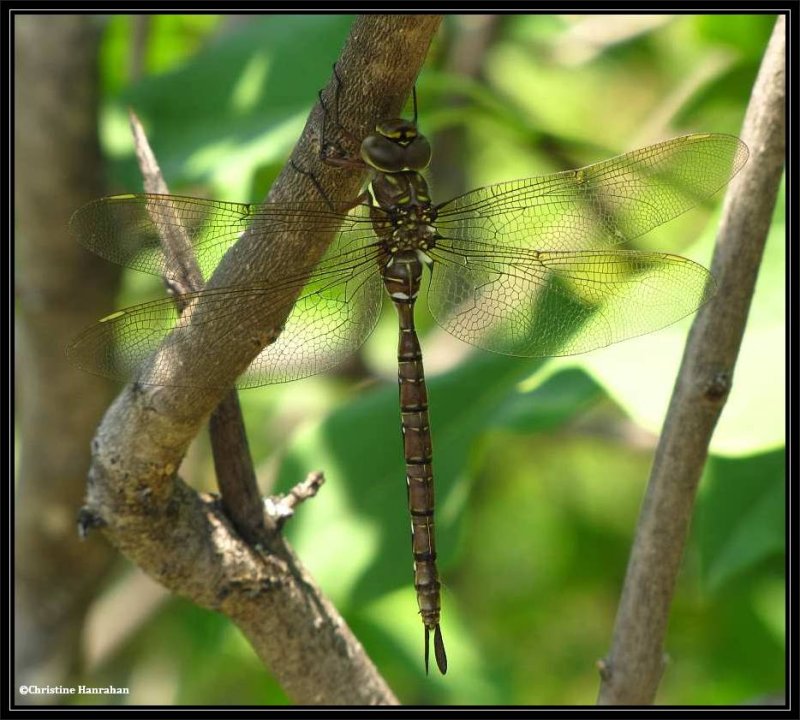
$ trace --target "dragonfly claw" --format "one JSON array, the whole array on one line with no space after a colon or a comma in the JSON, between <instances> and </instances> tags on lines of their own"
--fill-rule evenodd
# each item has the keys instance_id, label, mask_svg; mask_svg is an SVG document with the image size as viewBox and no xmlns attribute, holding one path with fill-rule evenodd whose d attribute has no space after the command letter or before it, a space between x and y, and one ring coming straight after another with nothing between
<instances>
[{"instance_id":1,"label":"dragonfly claw","mask_svg":"<svg viewBox=\"0 0 800 720\"><path fill-rule=\"evenodd\" d=\"M424 651L426 675L428 675L429 669L429 639L432 628L434 635L434 655L437 666L442 675L445 675L447 670L447 659L442 634L438 624L431 628L425 625L425 646Z\"/></svg>"},{"instance_id":2,"label":"dragonfly claw","mask_svg":"<svg viewBox=\"0 0 800 720\"><path fill-rule=\"evenodd\" d=\"M445 675L447 670L447 659L442 635L439 624L437 624L434 629L434 652L438 668L442 675Z\"/></svg>"}]
</instances>

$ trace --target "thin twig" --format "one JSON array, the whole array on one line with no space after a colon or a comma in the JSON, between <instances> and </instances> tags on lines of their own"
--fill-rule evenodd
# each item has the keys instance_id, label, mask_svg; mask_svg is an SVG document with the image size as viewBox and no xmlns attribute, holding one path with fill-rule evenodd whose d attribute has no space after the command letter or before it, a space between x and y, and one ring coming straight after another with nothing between
<instances>
[{"instance_id":1,"label":"thin twig","mask_svg":"<svg viewBox=\"0 0 800 720\"><path fill-rule=\"evenodd\" d=\"M632 550L616 620L611 651L601 665L601 682L598 705L652 704L664 668L663 647L672 595L687 539L694 500L712 434L728 394L780 182L785 155L785 25L783 17L778 18L752 94L741 137L751 150L751 160L730 186L711 269L720 285L718 295L699 314L691 331L657 451Z\"/></svg>"},{"instance_id":2,"label":"thin twig","mask_svg":"<svg viewBox=\"0 0 800 720\"><path fill-rule=\"evenodd\" d=\"M217 479L223 506L237 530L245 539L254 544L264 543L265 519L237 392L232 389L224 397L210 418L209 431ZM202 290L204 282L187 233L178 220L176 212L172 222L166 223L158 221L169 209L168 203L159 203L159 213L153 215L152 220L158 228L164 254L171 261L169 266L181 268L180 277L163 278L174 299L180 313L185 309L181 294ZM133 110L128 110L137 158L146 192L165 195L170 193L141 123Z\"/></svg>"},{"instance_id":3,"label":"thin twig","mask_svg":"<svg viewBox=\"0 0 800 720\"><path fill-rule=\"evenodd\" d=\"M269 497L264 500L267 515L274 520L279 529L294 513L296 508L305 501L314 498L325 481L324 474L319 471L312 471L305 479L294 486L288 494Z\"/></svg>"}]
</instances>

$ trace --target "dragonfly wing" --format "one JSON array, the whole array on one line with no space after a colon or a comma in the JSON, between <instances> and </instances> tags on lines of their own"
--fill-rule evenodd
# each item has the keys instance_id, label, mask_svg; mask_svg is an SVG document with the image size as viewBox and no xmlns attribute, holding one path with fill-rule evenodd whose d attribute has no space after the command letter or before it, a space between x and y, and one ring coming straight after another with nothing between
<instances>
[{"instance_id":1,"label":"dragonfly wing","mask_svg":"<svg viewBox=\"0 0 800 720\"><path fill-rule=\"evenodd\" d=\"M301 378L334 366L361 344L371 332L379 314L382 295L382 282L376 266L376 249L365 241L373 235L366 225L359 234L342 233L314 270L267 285L213 288L180 296L187 309L179 315L176 309L176 298L166 298L118 311L85 330L68 347L68 356L75 365L87 371L112 378L129 379L137 376L149 361L147 384L195 387L217 387L218 383L212 373L200 378L187 367L185 373L175 366L175 356L184 357L180 347L186 340L189 328L209 323L215 330L209 333L205 353L224 354L226 341L239 326L270 327L270 317L280 317L293 302L293 308L284 326L286 332L259 354L236 384L240 387L251 387ZM194 378L184 382L183 375Z\"/></svg>"},{"instance_id":2,"label":"dragonfly wing","mask_svg":"<svg viewBox=\"0 0 800 720\"><path fill-rule=\"evenodd\" d=\"M439 231L468 252L473 248L478 252L487 247L511 247L553 251L595 249L634 239L701 203L721 189L744 164L748 156L747 146L736 137L718 134L696 134L677 138L628 153L581 169L508 182L476 189L439 206L436 224Z\"/></svg>"},{"instance_id":3,"label":"dragonfly wing","mask_svg":"<svg viewBox=\"0 0 800 720\"><path fill-rule=\"evenodd\" d=\"M182 239L193 247L195 258L206 278L214 264L250 224L251 206L196 198L165 195L142 194L138 195L122 195L98 199L76 211L70 222L70 230L82 245L109 261L155 275L177 278L183 277L178 258L166 258L162 249L162 236L174 232L182 233Z\"/></svg>"},{"instance_id":4,"label":"dragonfly wing","mask_svg":"<svg viewBox=\"0 0 800 720\"><path fill-rule=\"evenodd\" d=\"M114 263L159 276L182 280L186 275L184 268L185 259L179 254L164 255L163 238L177 235L177 242L172 243L172 248L191 247L191 253L206 281L226 251L246 232L257 233L269 237L287 229L310 232L338 229L344 234L351 233L359 234L370 221L363 212L347 215L351 204L336 203L334 211L322 203L244 204L181 196L150 194L130 194L103 198L93 201L75 212L70 222L70 230L80 243L93 252Z\"/></svg>"},{"instance_id":5,"label":"dragonfly wing","mask_svg":"<svg viewBox=\"0 0 800 720\"><path fill-rule=\"evenodd\" d=\"M282 332L275 342L264 348L237 383L237 387L243 388L290 381L319 373L336 366L363 344L374 328L380 314L383 295L383 283L377 267L376 253L372 251L362 255L357 264L349 257L345 267L317 272L294 305Z\"/></svg>"},{"instance_id":6,"label":"dragonfly wing","mask_svg":"<svg viewBox=\"0 0 800 720\"><path fill-rule=\"evenodd\" d=\"M437 322L451 334L476 346L503 354L536 357L578 354L663 328L693 312L713 295L715 288L713 277L704 267L676 255L619 250L602 251L596 250L559 252L511 251L504 253L464 254L444 240L432 254L435 260L428 297L430 310Z\"/></svg>"}]
</instances>

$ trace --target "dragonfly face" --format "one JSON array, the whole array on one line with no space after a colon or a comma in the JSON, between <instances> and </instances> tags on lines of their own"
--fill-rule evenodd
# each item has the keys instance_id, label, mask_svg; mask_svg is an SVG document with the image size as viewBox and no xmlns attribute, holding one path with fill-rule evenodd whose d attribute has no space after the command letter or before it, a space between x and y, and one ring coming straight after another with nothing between
<instances>
[{"instance_id":1,"label":"dragonfly face","mask_svg":"<svg viewBox=\"0 0 800 720\"><path fill-rule=\"evenodd\" d=\"M129 378L162 346L178 351L184 335L174 330L196 323L223 324L223 335L235 314L257 314L266 303L298 296L281 335L257 356L236 386L251 387L303 378L336 365L363 343L376 324L385 290L394 304L399 318L398 377L414 563L414 583L425 632L425 665L432 633L436 663L442 673L448 668L440 626L439 580L436 562L431 432L421 350L414 326L414 309L424 265L433 266L427 304L438 324L465 342L499 353L535 357L581 353L664 327L695 311L715 293L712 275L697 263L675 255L616 248L703 202L725 185L747 160L747 147L734 136L702 134L676 138L579 169L482 187L434 206L421 171L429 164L432 148L413 122L396 118L381 122L361 144L360 158L373 172L373 204L354 207L351 199L326 203L246 205L167 195L128 195L101 199L75 212L70 229L87 248L114 262L157 275L180 278L181 268L160 252L160 234L177 228L188 237L200 262L219 257L245 230L277 243L285 229L337 229L337 237L319 264L257 284L187 294L180 303L191 311L179 315L171 298L124 309L85 330L70 346L67 353L78 367L106 376ZM175 385L175 374L150 363L146 383ZM216 387L216 377L192 377L187 386Z\"/></svg>"}]
</instances>

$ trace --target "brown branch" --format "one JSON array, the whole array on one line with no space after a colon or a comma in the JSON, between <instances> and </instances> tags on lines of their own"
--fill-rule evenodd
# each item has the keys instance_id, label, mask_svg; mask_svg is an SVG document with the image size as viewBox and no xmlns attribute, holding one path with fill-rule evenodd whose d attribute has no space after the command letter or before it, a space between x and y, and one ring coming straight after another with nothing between
<instances>
[{"instance_id":1,"label":"brown branch","mask_svg":"<svg viewBox=\"0 0 800 720\"><path fill-rule=\"evenodd\" d=\"M263 541L265 530L265 517L248 443L237 392L231 389L211 415L209 428L212 450L219 489L224 509L236 529L249 543L256 544ZM163 252L171 261L170 265L181 269L181 277L165 279L169 289L173 292L179 312L184 310L181 293L200 291L204 285L201 271L196 261L188 234L178 221L177 214L171 223L159 222L157 214L152 219L159 228ZM142 126L132 109L129 116L137 157L147 193L168 194L169 190ZM169 206L161 204L160 215L169 210Z\"/></svg>"},{"instance_id":2,"label":"brown branch","mask_svg":"<svg viewBox=\"0 0 800 720\"><path fill-rule=\"evenodd\" d=\"M598 700L601 705L652 704L663 670L663 647L671 601L688 533L694 500L711 436L728 394L780 182L785 156L785 21L778 18L752 93L741 137L751 150L751 160L730 186L711 269L719 284L718 296L699 313L691 331L657 451L632 550L616 620L611 652L600 665L602 680Z\"/></svg>"},{"instance_id":3,"label":"brown branch","mask_svg":"<svg viewBox=\"0 0 800 720\"><path fill-rule=\"evenodd\" d=\"M15 677L17 684L68 684L79 674L82 663L82 633L86 614L117 555L100 534L83 544L75 534L75 519L84 495L90 440L100 418L113 396L111 383L94 376L77 372L65 361L64 348L71 337L113 305L119 269L84 251L68 235L67 224L74 209L103 193L103 169L96 129L97 95L97 56L101 27L90 15L25 15L13 16L15 59L15 249L18 260L15 281L17 307L15 361L16 419L20 437L15 506ZM38 702L35 695L18 698L25 703Z\"/></svg>"},{"instance_id":4,"label":"brown branch","mask_svg":"<svg viewBox=\"0 0 800 720\"><path fill-rule=\"evenodd\" d=\"M311 584L289 548L276 536L265 556L240 540L213 499L196 494L175 475L187 445L226 390L271 337L277 335L290 307L278 302L279 310L267 305L243 319L236 329L227 320L190 327L175 361L184 368L184 388L138 384L127 387L110 408L95 437L87 503L89 510L105 522L104 532L120 550L164 586L202 606L227 614L240 628L294 702L311 704L372 704L397 702L334 610ZM440 18L425 16L362 16L356 22L337 65L343 81L341 110L351 132L362 137L378 118L398 114L422 64ZM263 284L265 278L293 275L319 258L334 237L334 228L318 233L289 229L268 239L248 233L228 252L209 283L209 287ZM300 167L310 171L332 197L349 198L357 196L362 180L359 173L330 168L319 161L320 106L315 106L291 159ZM317 188L287 165L270 192L269 201L319 201ZM206 378L213 374L220 380L220 390L186 391L193 377ZM224 337L225 357L206 351Z\"/></svg>"},{"instance_id":5,"label":"brown branch","mask_svg":"<svg viewBox=\"0 0 800 720\"><path fill-rule=\"evenodd\" d=\"M298 483L286 494L272 497L265 499L265 506L267 515L272 518L278 527L282 527L286 520L293 516L296 508L304 502L316 496L325 481L324 474L319 471L312 471L304 480Z\"/></svg>"},{"instance_id":6,"label":"brown branch","mask_svg":"<svg viewBox=\"0 0 800 720\"><path fill-rule=\"evenodd\" d=\"M201 290L204 284L201 271L196 261L188 234L181 225L178 213L174 212L169 223L160 223L158 215L151 218L153 222L158 228L163 252L170 261L170 267L180 267L182 277L165 279L169 289L178 294ZM169 190L141 123L133 110L129 108L129 119L139 168L142 175L144 188L147 193L162 194L169 194ZM171 209L166 203L159 207L159 216ZM178 296L176 302L180 311L185 309Z\"/></svg>"}]
</instances>

